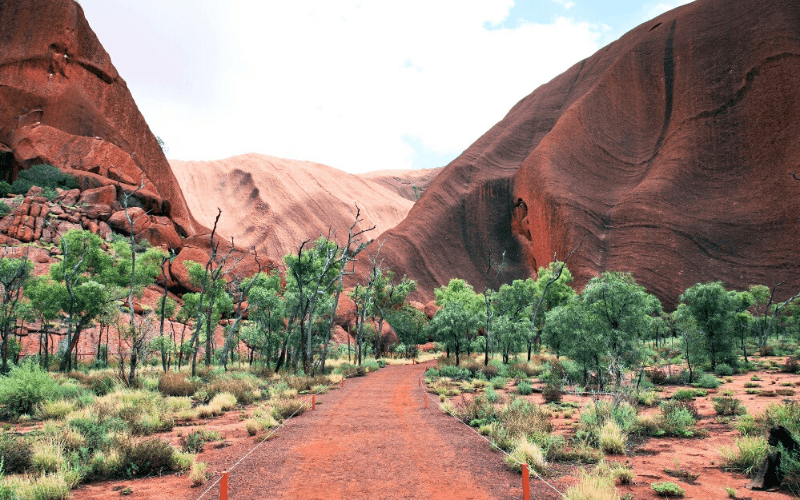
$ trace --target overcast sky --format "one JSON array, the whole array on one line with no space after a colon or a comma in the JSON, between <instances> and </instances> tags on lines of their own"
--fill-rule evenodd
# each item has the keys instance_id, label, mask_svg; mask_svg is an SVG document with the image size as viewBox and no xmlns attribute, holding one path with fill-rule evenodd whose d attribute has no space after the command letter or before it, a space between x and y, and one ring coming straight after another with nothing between
<instances>
[{"instance_id":1,"label":"overcast sky","mask_svg":"<svg viewBox=\"0 0 800 500\"><path fill-rule=\"evenodd\" d=\"M428 168L446 165L498 121L524 96L634 27L689 0L421 0L307 1L297 0L227 1L197 0L80 0L87 18L127 85L152 130L167 142L169 159L210 160L251 152L323 163L352 173L384 169Z\"/></svg>"}]
</instances>

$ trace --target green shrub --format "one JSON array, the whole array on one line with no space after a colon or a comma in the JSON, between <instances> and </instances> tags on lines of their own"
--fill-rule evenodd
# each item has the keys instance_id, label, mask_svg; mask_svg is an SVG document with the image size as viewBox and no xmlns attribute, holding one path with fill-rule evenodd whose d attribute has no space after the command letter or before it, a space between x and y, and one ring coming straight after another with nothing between
<instances>
[{"instance_id":1,"label":"green shrub","mask_svg":"<svg viewBox=\"0 0 800 500\"><path fill-rule=\"evenodd\" d=\"M125 474L129 477L155 475L160 475L168 471L172 470L174 449L165 441L159 438L153 437L132 444L124 451L124 468Z\"/></svg>"},{"instance_id":2,"label":"green shrub","mask_svg":"<svg viewBox=\"0 0 800 500\"><path fill-rule=\"evenodd\" d=\"M691 437L695 434L693 430L696 420L696 410L693 411L694 406L689 402L671 400L664 402L660 405L661 417L659 424L660 429L664 435L682 437Z\"/></svg>"},{"instance_id":3,"label":"green shrub","mask_svg":"<svg viewBox=\"0 0 800 500\"><path fill-rule=\"evenodd\" d=\"M213 399L213 397L219 394L226 393L232 394L239 404L250 404L255 400L258 390L258 380L251 374L244 372L233 372L226 374L217 376L206 388L208 397Z\"/></svg>"},{"instance_id":4,"label":"green shrub","mask_svg":"<svg viewBox=\"0 0 800 500\"><path fill-rule=\"evenodd\" d=\"M4 198L8 196L12 191L12 186L5 181L0 181L0 197Z\"/></svg>"},{"instance_id":5,"label":"green shrub","mask_svg":"<svg viewBox=\"0 0 800 500\"><path fill-rule=\"evenodd\" d=\"M785 451L781 444L781 456L780 471L784 476L784 480L783 485L796 494L800 489L800 456L795 455L793 456Z\"/></svg>"},{"instance_id":6,"label":"green shrub","mask_svg":"<svg viewBox=\"0 0 800 500\"><path fill-rule=\"evenodd\" d=\"M717 388L721 385L721 381L711 374L708 373L704 374L694 384L700 387L709 389L712 388Z\"/></svg>"},{"instance_id":7,"label":"green shrub","mask_svg":"<svg viewBox=\"0 0 800 500\"><path fill-rule=\"evenodd\" d=\"M714 373L719 376L729 376L734 374L734 369L729 364L725 363L720 363L716 365Z\"/></svg>"},{"instance_id":8,"label":"green shrub","mask_svg":"<svg viewBox=\"0 0 800 500\"><path fill-rule=\"evenodd\" d=\"M271 411L274 418L281 420L294 416L301 415L307 408L307 403L303 400L295 398L291 399L280 399L271 403L272 405Z\"/></svg>"},{"instance_id":9,"label":"green shrub","mask_svg":"<svg viewBox=\"0 0 800 500\"><path fill-rule=\"evenodd\" d=\"M484 396L488 402L492 403L496 403L500 401L500 396L498 392L496 391L491 387L487 387L485 391Z\"/></svg>"},{"instance_id":10,"label":"green shrub","mask_svg":"<svg viewBox=\"0 0 800 500\"><path fill-rule=\"evenodd\" d=\"M4 405L4 412L9 415L14 416L25 414L31 414L36 406L43 401L51 398L59 391L59 385L52 377L35 363L27 362L12 368L9 374L0 378L0 405Z\"/></svg>"},{"instance_id":11,"label":"green shrub","mask_svg":"<svg viewBox=\"0 0 800 500\"><path fill-rule=\"evenodd\" d=\"M599 448L604 452L610 454L624 454L627 441L627 436L613 420L608 420L599 432Z\"/></svg>"},{"instance_id":12,"label":"green shrub","mask_svg":"<svg viewBox=\"0 0 800 500\"><path fill-rule=\"evenodd\" d=\"M74 177L51 165L40 164L32 166L29 169L20 171L17 179L11 186L13 193L20 194L25 194L34 186L53 189L59 188L68 190L78 188L78 184Z\"/></svg>"},{"instance_id":13,"label":"green shrub","mask_svg":"<svg viewBox=\"0 0 800 500\"><path fill-rule=\"evenodd\" d=\"M742 415L746 413L746 409L741 400L740 400L729 395L724 395L722 396L713 398L713 406L716 412L721 415L731 416L736 415Z\"/></svg>"},{"instance_id":14,"label":"green shrub","mask_svg":"<svg viewBox=\"0 0 800 500\"><path fill-rule=\"evenodd\" d=\"M471 378L471 373L468 369L464 368L457 367L453 365L445 365L440 368L439 372L440 376L447 377L454 379L458 379L462 380Z\"/></svg>"},{"instance_id":15,"label":"green shrub","mask_svg":"<svg viewBox=\"0 0 800 500\"><path fill-rule=\"evenodd\" d=\"M547 435L552 432L553 426L550 420L550 411L544 407L528 401L524 399L514 399L498 411L498 418L505 427L510 437L515 438L523 436L529 439L533 439L542 444Z\"/></svg>"},{"instance_id":16,"label":"green shrub","mask_svg":"<svg viewBox=\"0 0 800 500\"><path fill-rule=\"evenodd\" d=\"M685 490L680 487L672 482L659 482L651 484L652 489L660 496L669 497L683 497L685 494Z\"/></svg>"},{"instance_id":17,"label":"green shrub","mask_svg":"<svg viewBox=\"0 0 800 500\"><path fill-rule=\"evenodd\" d=\"M505 457L506 464L514 470L521 471L520 463L527 463L532 470L540 473L544 473L546 468L545 456L538 444L530 441L524 437L519 437L510 454Z\"/></svg>"},{"instance_id":18,"label":"green shrub","mask_svg":"<svg viewBox=\"0 0 800 500\"><path fill-rule=\"evenodd\" d=\"M3 433L0 437L0 455L3 461L3 471L10 473L22 473L31 466L32 452L30 443L24 438L20 436L15 436Z\"/></svg>"},{"instance_id":19,"label":"green shrub","mask_svg":"<svg viewBox=\"0 0 800 500\"><path fill-rule=\"evenodd\" d=\"M0 201L0 216L4 216L10 213L11 212L11 208L4 201Z\"/></svg>"},{"instance_id":20,"label":"green shrub","mask_svg":"<svg viewBox=\"0 0 800 500\"><path fill-rule=\"evenodd\" d=\"M768 442L763 437L757 436L746 436L748 437L737 438L734 446L722 447L720 450L725 468L731 470L737 471L749 476L755 472L765 460L769 450Z\"/></svg>"},{"instance_id":21,"label":"green shrub","mask_svg":"<svg viewBox=\"0 0 800 500\"><path fill-rule=\"evenodd\" d=\"M454 405L453 412L453 416L470 425L476 427L480 426L497 419L496 409L486 397L478 395L470 400L462 400L462 402Z\"/></svg>"},{"instance_id":22,"label":"green shrub","mask_svg":"<svg viewBox=\"0 0 800 500\"><path fill-rule=\"evenodd\" d=\"M440 372L434 368L430 368L426 371L425 376L427 378L437 378L440 376Z\"/></svg>"},{"instance_id":23,"label":"green shrub","mask_svg":"<svg viewBox=\"0 0 800 500\"><path fill-rule=\"evenodd\" d=\"M542 390L542 395L545 402L551 403L555 403L560 402L563 396L563 392L562 388L559 384L548 381Z\"/></svg>"},{"instance_id":24,"label":"green shrub","mask_svg":"<svg viewBox=\"0 0 800 500\"><path fill-rule=\"evenodd\" d=\"M505 377L500 376L496 376L491 378L490 381L491 386L495 389L501 389L505 388L507 381Z\"/></svg>"},{"instance_id":25,"label":"green shrub","mask_svg":"<svg viewBox=\"0 0 800 500\"><path fill-rule=\"evenodd\" d=\"M530 395L533 391L533 389L530 383L526 380L521 380L517 385L517 392L522 395Z\"/></svg>"},{"instance_id":26,"label":"green shrub","mask_svg":"<svg viewBox=\"0 0 800 500\"><path fill-rule=\"evenodd\" d=\"M677 389L673 394L670 399L682 401L689 400L693 400L696 396L695 389Z\"/></svg>"}]
</instances>

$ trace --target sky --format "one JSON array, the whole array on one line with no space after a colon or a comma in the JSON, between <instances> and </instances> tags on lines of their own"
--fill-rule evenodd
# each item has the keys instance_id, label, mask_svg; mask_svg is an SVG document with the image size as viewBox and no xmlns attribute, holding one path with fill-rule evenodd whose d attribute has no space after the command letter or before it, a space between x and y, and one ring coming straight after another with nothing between
<instances>
[{"instance_id":1,"label":"sky","mask_svg":"<svg viewBox=\"0 0 800 500\"><path fill-rule=\"evenodd\" d=\"M214 160L251 152L321 163L352 173L389 169L433 168L446 165L506 115L512 106L537 88L638 25L689 0L263 0L80 0L84 13L130 91L152 131L166 142L169 159Z\"/></svg>"}]
</instances>

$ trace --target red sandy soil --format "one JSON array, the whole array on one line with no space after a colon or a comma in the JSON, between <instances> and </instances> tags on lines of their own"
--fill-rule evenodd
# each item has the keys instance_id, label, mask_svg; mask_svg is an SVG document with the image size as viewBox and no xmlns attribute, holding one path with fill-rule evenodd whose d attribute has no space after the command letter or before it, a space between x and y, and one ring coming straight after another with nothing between
<instances>
[{"instance_id":1,"label":"red sandy soil","mask_svg":"<svg viewBox=\"0 0 800 500\"><path fill-rule=\"evenodd\" d=\"M407 216L413 202L379 183L324 165L306 161L290 160L259 154L247 154L216 161L185 161L171 160L170 165L184 192L192 215L211 228L219 206L222 211L218 227L219 234L227 239L233 237L237 246L244 248L256 247L259 252L279 261L288 253L296 253L300 242L325 236L331 228L335 232L335 239L340 242L346 241L348 229L354 221L356 206L360 207L363 221L358 228L366 229L375 225L376 229L366 234L364 240L371 239L393 227Z\"/></svg>"},{"instance_id":2,"label":"red sandy soil","mask_svg":"<svg viewBox=\"0 0 800 500\"><path fill-rule=\"evenodd\" d=\"M503 466L501 454L491 451L489 444L472 430L439 410L436 398L430 398L429 409L424 409L424 392L418 383L428 364L389 366L365 377L347 380L344 388L317 397L317 408L287 422L276 437L266 442L231 471L229 493L231 499L343 499L347 498L444 500L453 499L520 499L522 477ZM230 468L258 442L248 436L234 411L207 426L225 433L228 446L217 450L208 444L197 460L208 462L213 476L206 486L190 489L188 477L175 475L132 481L112 481L87 485L75 491L75 500L105 500L120 497L119 489L130 486L133 491L127 498L168 498L172 500L196 500L218 476L219 472ZM532 499L558 498L545 486L532 480ZM219 487L215 486L202 498L219 499ZM170 434L173 442L177 443L176 430Z\"/></svg>"}]
</instances>

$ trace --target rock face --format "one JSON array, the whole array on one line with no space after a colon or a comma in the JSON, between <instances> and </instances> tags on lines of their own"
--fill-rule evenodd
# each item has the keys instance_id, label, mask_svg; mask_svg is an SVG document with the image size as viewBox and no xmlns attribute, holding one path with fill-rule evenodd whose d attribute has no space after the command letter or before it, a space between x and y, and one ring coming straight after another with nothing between
<instances>
[{"instance_id":1,"label":"rock face","mask_svg":"<svg viewBox=\"0 0 800 500\"><path fill-rule=\"evenodd\" d=\"M444 167L429 169L403 170L381 170L358 174L355 174L359 177L379 184L407 199L415 202L420 198Z\"/></svg>"},{"instance_id":2,"label":"rock face","mask_svg":"<svg viewBox=\"0 0 800 500\"><path fill-rule=\"evenodd\" d=\"M356 204L360 207L364 222L358 226L364 229L375 225L377 229L366 234L366 238L374 238L395 225L407 215L413 203L381 185L324 165L303 161L289 160L258 154L248 154L222 160L201 162L171 160L172 168L186 196L192 214L203 224L212 227L219 207L222 212L218 226L218 234L228 239L233 236L237 248L257 247L258 253L279 261L288 253L296 252L301 242L328 234L329 229L334 230L337 241L346 240L348 229L354 220Z\"/></svg>"},{"instance_id":3,"label":"rock face","mask_svg":"<svg viewBox=\"0 0 800 500\"><path fill-rule=\"evenodd\" d=\"M794 0L698 0L643 24L521 100L508 115L442 171L403 222L380 237L391 236L382 251L388 266L407 273L428 291L458 275L480 287L490 253L495 260L505 251L506 279L531 275L557 255L561 258L584 240L568 264L578 287L604 270L631 271L637 280L671 307L685 288L699 281L720 280L739 289L758 283L770 285L786 280L784 295L800 288L800 225L800 183L789 175L800 170L800 13Z\"/></svg>"},{"instance_id":4,"label":"rock face","mask_svg":"<svg viewBox=\"0 0 800 500\"><path fill-rule=\"evenodd\" d=\"M110 58L87 23L80 5L72 0L5 0L0 5L0 96L0 175L10 181L21 168L41 163L52 164L77 177L82 190L112 185L121 192L131 192L143 185L135 195L151 215L169 216L185 236L205 231L191 216L179 186L157 141L139 111L125 83L112 64Z\"/></svg>"}]
</instances>

